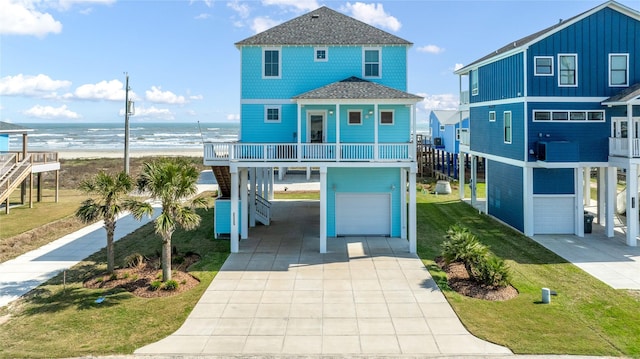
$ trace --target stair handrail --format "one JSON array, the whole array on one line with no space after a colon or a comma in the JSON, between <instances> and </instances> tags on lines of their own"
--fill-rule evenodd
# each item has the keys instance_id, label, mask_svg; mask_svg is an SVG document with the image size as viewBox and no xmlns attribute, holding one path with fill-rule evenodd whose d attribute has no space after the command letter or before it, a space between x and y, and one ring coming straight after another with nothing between
<instances>
[{"instance_id":1,"label":"stair handrail","mask_svg":"<svg viewBox=\"0 0 640 359\"><path fill-rule=\"evenodd\" d=\"M4 174L2 179L0 182L0 197L4 199L8 194L14 187L13 184L21 181L26 177L25 175L29 173L32 165L31 160L31 156L28 154L23 160L15 164L11 168L8 172Z\"/></svg>"},{"instance_id":2,"label":"stair handrail","mask_svg":"<svg viewBox=\"0 0 640 359\"><path fill-rule=\"evenodd\" d=\"M268 225L269 225L271 216L270 212L271 210L271 202L261 196L256 194L256 214L260 217L264 218L264 219L266 223L263 224Z\"/></svg>"}]
</instances>

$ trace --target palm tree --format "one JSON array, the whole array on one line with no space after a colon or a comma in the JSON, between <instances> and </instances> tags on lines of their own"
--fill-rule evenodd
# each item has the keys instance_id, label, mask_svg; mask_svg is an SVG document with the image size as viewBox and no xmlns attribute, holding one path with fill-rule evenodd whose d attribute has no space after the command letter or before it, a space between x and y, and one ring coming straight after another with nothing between
<instances>
[{"instance_id":1,"label":"palm tree","mask_svg":"<svg viewBox=\"0 0 640 359\"><path fill-rule=\"evenodd\" d=\"M145 163L138 182L138 189L146 192L153 198L160 200L162 207L162 212L155 221L155 232L161 236L162 242L162 282L171 281L171 259L172 251L171 240L174 232L178 226L186 230L192 230L199 226L201 218L195 211L196 206L206 206L206 200L202 197L194 197L197 193L197 180L200 172L191 164L184 159L176 158L162 158Z\"/></svg>"},{"instance_id":2,"label":"palm tree","mask_svg":"<svg viewBox=\"0 0 640 359\"><path fill-rule=\"evenodd\" d=\"M79 190L96 197L85 200L76 211L75 216L85 223L89 223L98 220L103 220L105 229L107 233L107 272L112 273L114 269L114 234L116 226L116 220L119 215L125 211L130 210L133 212L135 218L139 220L144 214L151 215L153 211L152 207L148 204L128 198L128 194L134 187L133 181L129 175L124 172L114 175L101 171L92 178L82 181L79 186Z\"/></svg>"}]
</instances>

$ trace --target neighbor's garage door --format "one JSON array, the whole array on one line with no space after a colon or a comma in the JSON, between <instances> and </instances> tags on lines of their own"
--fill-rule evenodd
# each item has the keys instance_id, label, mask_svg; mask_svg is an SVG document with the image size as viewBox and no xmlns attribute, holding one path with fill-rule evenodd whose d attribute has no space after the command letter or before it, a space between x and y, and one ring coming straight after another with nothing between
<instances>
[{"instance_id":1,"label":"neighbor's garage door","mask_svg":"<svg viewBox=\"0 0 640 359\"><path fill-rule=\"evenodd\" d=\"M554 196L552 197L534 197L534 234L574 234L575 215L574 204L574 196Z\"/></svg>"},{"instance_id":2,"label":"neighbor's garage door","mask_svg":"<svg viewBox=\"0 0 640 359\"><path fill-rule=\"evenodd\" d=\"M390 194L362 194L338 193L336 196L336 233L338 236L351 235L382 235L389 236L391 224L391 198Z\"/></svg>"}]
</instances>

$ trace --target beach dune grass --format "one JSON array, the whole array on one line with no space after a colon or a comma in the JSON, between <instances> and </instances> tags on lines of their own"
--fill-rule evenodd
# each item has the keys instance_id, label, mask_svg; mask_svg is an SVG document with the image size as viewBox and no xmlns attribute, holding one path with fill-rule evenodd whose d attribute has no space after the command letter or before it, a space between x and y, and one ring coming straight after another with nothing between
<instances>
[{"instance_id":1,"label":"beach dune grass","mask_svg":"<svg viewBox=\"0 0 640 359\"><path fill-rule=\"evenodd\" d=\"M429 269L465 326L478 337L508 347L518 354L567 354L625 356L640 357L640 300L624 290L615 290L518 232L499 223L488 216L480 214L470 206L457 200L457 195L439 196L419 194L418 199L418 254ZM512 284L520 291L517 298L502 302L485 301L462 296L448 288L445 275L432 259L440 255L440 245L445 239L446 230L455 223L464 225L497 255L507 261L513 275ZM541 304L541 287L549 287L559 294L552 299L551 304Z\"/></svg>"}]
</instances>

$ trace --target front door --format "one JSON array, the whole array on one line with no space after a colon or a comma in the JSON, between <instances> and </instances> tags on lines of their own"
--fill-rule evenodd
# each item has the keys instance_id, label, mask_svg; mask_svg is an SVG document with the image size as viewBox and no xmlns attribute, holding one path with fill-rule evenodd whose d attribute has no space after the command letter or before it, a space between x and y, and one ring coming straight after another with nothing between
<instances>
[{"instance_id":1,"label":"front door","mask_svg":"<svg viewBox=\"0 0 640 359\"><path fill-rule=\"evenodd\" d=\"M309 113L308 120L308 138L310 143L324 143L325 141L324 119L325 117L323 113L317 112L319 113Z\"/></svg>"}]
</instances>

